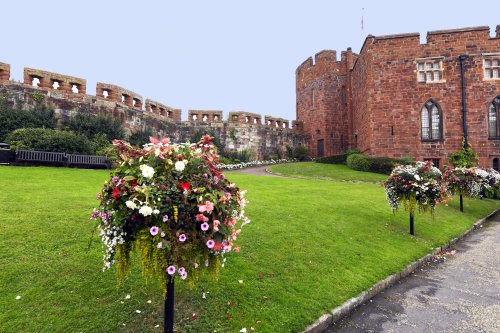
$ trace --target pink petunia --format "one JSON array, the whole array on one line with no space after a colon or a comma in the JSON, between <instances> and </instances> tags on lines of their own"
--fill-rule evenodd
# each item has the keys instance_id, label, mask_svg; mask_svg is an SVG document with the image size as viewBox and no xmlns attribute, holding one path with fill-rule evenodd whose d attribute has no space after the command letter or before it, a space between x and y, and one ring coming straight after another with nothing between
<instances>
[{"instance_id":1,"label":"pink petunia","mask_svg":"<svg viewBox=\"0 0 500 333\"><path fill-rule=\"evenodd\" d=\"M157 248L160 249L163 247L162 244L162 242L160 242L157 244Z\"/></svg>"},{"instance_id":2,"label":"pink petunia","mask_svg":"<svg viewBox=\"0 0 500 333\"><path fill-rule=\"evenodd\" d=\"M164 215L162 219L163 219L163 222L167 222L169 219L168 215Z\"/></svg>"},{"instance_id":3,"label":"pink petunia","mask_svg":"<svg viewBox=\"0 0 500 333\"><path fill-rule=\"evenodd\" d=\"M201 230L203 231L207 231L209 228L209 224L205 222L201 224Z\"/></svg>"},{"instance_id":4,"label":"pink petunia","mask_svg":"<svg viewBox=\"0 0 500 333\"><path fill-rule=\"evenodd\" d=\"M205 208L207 213L209 214L213 211L214 207L214 204L212 202L208 201L206 201L205 204Z\"/></svg>"},{"instance_id":5,"label":"pink petunia","mask_svg":"<svg viewBox=\"0 0 500 333\"><path fill-rule=\"evenodd\" d=\"M187 272L183 272L185 273L181 274L181 279L184 280L187 278Z\"/></svg>"},{"instance_id":6,"label":"pink petunia","mask_svg":"<svg viewBox=\"0 0 500 333\"><path fill-rule=\"evenodd\" d=\"M210 249L212 249L214 247L215 243L213 240L208 240L206 243L207 247Z\"/></svg>"},{"instance_id":7,"label":"pink petunia","mask_svg":"<svg viewBox=\"0 0 500 333\"><path fill-rule=\"evenodd\" d=\"M175 266L172 265L167 268L167 272L169 275L173 275L174 274L176 270Z\"/></svg>"},{"instance_id":8,"label":"pink petunia","mask_svg":"<svg viewBox=\"0 0 500 333\"><path fill-rule=\"evenodd\" d=\"M185 234L181 234L179 237L179 241L181 242L185 242L187 238Z\"/></svg>"},{"instance_id":9,"label":"pink petunia","mask_svg":"<svg viewBox=\"0 0 500 333\"><path fill-rule=\"evenodd\" d=\"M180 275L186 274L185 273L186 271L184 267L180 267L177 271L179 274Z\"/></svg>"},{"instance_id":10,"label":"pink petunia","mask_svg":"<svg viewBox=\"0 0 500 333\"><path fill-rule=\"evenodd\" d=\"M156 226L154 226L150 228L150 233L152 236L156 236L158 233L159 232L159 228Z\"/></svg>"},{"instance_id":11,"label":"pink petunia","mask_svg":"<svg viewBox=\"0 0 500 333\"><path fill-rule=\"evenodd\" d=\"M196 261L194 264L195 269L199 267L199 265Z\"/></svg>"}]
</instances>

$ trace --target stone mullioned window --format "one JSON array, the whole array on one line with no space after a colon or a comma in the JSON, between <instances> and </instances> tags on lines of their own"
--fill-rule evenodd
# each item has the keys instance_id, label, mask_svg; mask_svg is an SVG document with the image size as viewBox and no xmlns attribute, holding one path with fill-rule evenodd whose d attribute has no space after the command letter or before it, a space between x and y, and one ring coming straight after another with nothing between
<instances>
[{"instance_id":1,"label":"stone mullioned window","mask_svg":"<svg viewBox=\"0 0 500 333\"><path fill-rule=\"evenodd\" d=\"M500 56L496 58L492 58L484 59L484 63L483 69L484 67L484 79L487 80L500 79Z\"/></svg>"},{"instance_id":2,"label":"stone mullioned window","mask_svg":"<svg viewBox=\"0 0 500 333\"><path fill-rule=\"evenodd\" d=\"M425 83L444 82L443 68L443 64L442 59L431 58L431 59L416 59L417 67L417 81L421 83Z\"/></svg>"}]
</instances>

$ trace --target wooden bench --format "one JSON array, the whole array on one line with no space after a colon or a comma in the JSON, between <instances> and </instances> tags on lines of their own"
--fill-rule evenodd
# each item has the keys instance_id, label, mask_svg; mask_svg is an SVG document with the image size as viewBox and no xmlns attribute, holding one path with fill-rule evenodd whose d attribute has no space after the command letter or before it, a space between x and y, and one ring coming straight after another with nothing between
<instances>
[{"instance_id":1,"label":"wooden bench","mask_svg":"<svg viewBox=\"0 0 500 333\"><path fill-rule=\"evenodd\" d=\"M42 151L16 150L15 161L16 163L23 162L30 162L44 164L61 164L66 165L66 154L64 153L48 152Z\"/></svg>"},{"instance_id":2,"label":"wooden bench","mask_svg":"<svg viewBox=\"0 0 500 333\"><path fill-rule=\"evenodd\" d=\"M108 168L110 167L110 164L107 158L103 156L88 155L68 154L66 155L67 159L67 166L73 165L82 166L102 166Z\"/></svg>"}]
</instances>

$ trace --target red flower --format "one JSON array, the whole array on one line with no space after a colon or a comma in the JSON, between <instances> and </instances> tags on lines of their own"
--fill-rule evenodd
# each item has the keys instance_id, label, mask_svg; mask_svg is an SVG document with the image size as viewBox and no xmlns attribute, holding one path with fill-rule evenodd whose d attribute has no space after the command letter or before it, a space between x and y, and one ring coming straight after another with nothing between
<instances>
[{"instance_id":1,"label":"red flower","mask_svg":"<svg viewBox=\"0 0 500 333\"><path fill-rule=\"evenodd\" d=\"M115 201L117 201L121 195L121 191L119 190L120 189L115 187L113 190L113 192L112 197L113 197Z\"/></svg>"},{"instance_id":2,"label":"red flower","mask_svg":"<svg viewBox=\"0 0 500 333\"><path fill-rule=\"evenodd\" d=\"M218 242L215 242L213 249L215 251L220 251L221 249L222 243Z\"/></svg>"},{"instance_id":3,"label":"red flower","mask_svg":"<svg viewBox=\"0 0 500 333\"><path fill-rule=\"evenodd\" d=\"M189 182L179 182L178 186L181 190L185 191L189 190L191 185L190 184Z\"/></svg>"},{"instance_id":4,"label":"red flower","mask_svg":"<svg viewBox=\"0 0 500 333\"><path fill-rule=\"evenodd\" d=\"M130 185L132 188L136 186L137 186L137 181L134 179L133 179L129 181Z\"/></svg>"}]
</instances>

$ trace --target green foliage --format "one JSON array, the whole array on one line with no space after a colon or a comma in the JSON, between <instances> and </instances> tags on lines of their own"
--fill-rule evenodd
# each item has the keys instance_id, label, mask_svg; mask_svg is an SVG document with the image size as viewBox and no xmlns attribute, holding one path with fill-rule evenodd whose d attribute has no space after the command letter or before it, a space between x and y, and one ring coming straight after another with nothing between
<instances>
[{"instance_id":1,"label":"green foliage","mask_svg":"<svg viewBox=\"0 0 500 333\"><path fill-rule=\"evenodd\" d=\"M108 147L112 147L111 142L105 134L101 133L100 133L96 135L90 140L91 149L93 153L93 154L100 155L104 155L103 151Z\"/></svg>"},{"instance_id":2,"label":"green foliage","mask_svg":"<svg viewBox=\"0 0 500 333\"><path fill-rule=\"evenodd\" d=\"M305 161L310 160L308 148L307 147L303 145L298 145L300 146L296 146L293 150L293 153L291 157L296 159L300 161Z\"/></svg>"},{"instance_id":3,"label":"green foliage","mask_svg":"<svg viewBox=\"0 0 500 333\"><path fill-rule=\"evenodd\" d=\"M132 134L128 140L130 144L141 147L145 144L150 142L149 136L150 137L155 135L153 131L150 127L146 127L145 129L141 129L135 133ZM194 141L192 142L196 142L198 141Z\"/></svg>"},{"instance_id":4,"label":"green foliage","mask_svg":"<svg viewBox=\"0 0 500 333\"><path fill-rule=\"evenodd\" d=\"M345 164L347 159L347 157L348 155L344 153L344 154L328 156L319 158L318 158L314 161L318 163L331 164Z\"/></svg>"},{"instance_id":5,"label":"green foliage","mask_svg":"<svg viewBox=\"0 0 500 333\"><path fill-rule=\"evenodd\" d=\"M460 151L454 152L450 155L449 162L449 163L455 167L460 167L469 168L475 166L478 160L477 154L473 151L472 147L469 143L466 149L464 146Z\"/></svg>"},{"instance_id":6,"label":"green foliage","mask_svg":"<svg viewBox=\"0 0 500 333\"><path fill-rule=\"evenodd\" d=\"M232 127L230 130L229 134L231 139L233 140L234 144L237 144L238 142L236 135L237 131L235 127Z\"/></svg>"},{"instance_id":7,"label":"green foliage","mask_svg":"<svg viewBox=\"0 0 500 333\"><path fill-rule=\"evenodd\" d=\"M365 156L364 155L355 153L348 156L346 162L348 167L354 170L361 171L368 171L370 168L370 163L369 159Z\"/></svg>"},{"instance_id":8,"label":"green foliage","mask_svg":"<svg viewBox=\"0 0 500 333\"><path fill-rule=\"evenodd\" d=\"M19 128L56 128L56 122L53 109L45 105L38 105L33 108L24 108L22 103L18 102L16 107L12 107L8 101L6 96L0 96L0 142L5 141L9 133Z\"/></svg>"},{"instance_id":9,"label":"green foliage","mask_svg":"<svg viewBox=\"0 0 500 333\"><path fill-rule=\"evenodd\" d=\"M87 136L88 138L92 138L99 134L103 134L107 136L109 140L122 139L124 135L119 119L113 119L111 115L105 115L101 113L97 115L92 114L89 110L81 109L78 113L67 122L66 127L70 131Z\"/></svg>"},{"instance_id":10,"label":"green foliage","mask_svg":"<svg viewBox=\"0 0 500 333\"><path fill-rule=\"evenodd\" d=\"M395 160L392 159L387 157L368 157L369 165L368 171L378 173L385 174L389 175L394 167L395 165Z\"/></svg>"},{"instance_id":11,"label":"green foliage","mask_svg":"<svg viewBox=\"0 0 500 333\"><path fill-rule=\"evenodd\" d=\"M82 154L92 154L93 152L91 143L85 136L73 133L75 132L40 128L20 128L9 134L7 140L10 144L12 149L25 149L41 151L60 152Z\"/></svg>"},{"instance_id":12,"label":"green foliage","mask_svg":"<svg viewBox=\"0 0 500 333\"><path fill-rule=\"evenodd\" d=\"M232 160L232 163L236 163L247 162L251 161L254 156L254 154L251 150L245 149L244 150L235 152L224 152L223 155L226 159Z\"/></svg>"},{"instance_id":13,"label":"green foliage","mask_svg":"<svg viewBox=\"0 0 500 333\"><path fill-rule=\"evenodd\" d=\"M45 96L45 95L38 93L34 93L33 95L32 93L32 98L36 103L40 103L44 100Z\"/></svg>"},{"instance_id":14,"label":"green foliage","mask_svg":"<svg viewBox=\"0 0 500 333\"><path fill-rule=\"evenodd\" d=\"M500 184L497 184L496 186L486 189L484 195L485 198L496 199L500 199Z\"/></svg>"}]
</instances>

